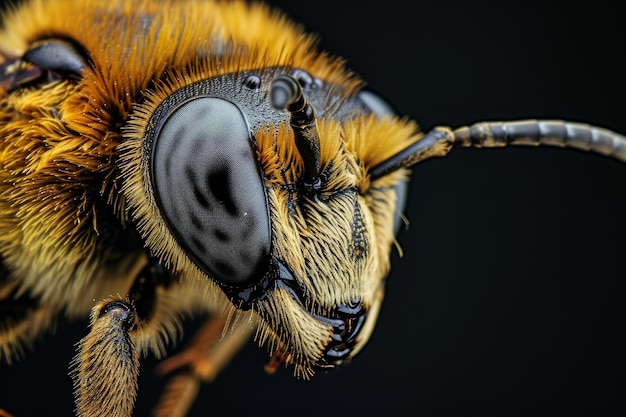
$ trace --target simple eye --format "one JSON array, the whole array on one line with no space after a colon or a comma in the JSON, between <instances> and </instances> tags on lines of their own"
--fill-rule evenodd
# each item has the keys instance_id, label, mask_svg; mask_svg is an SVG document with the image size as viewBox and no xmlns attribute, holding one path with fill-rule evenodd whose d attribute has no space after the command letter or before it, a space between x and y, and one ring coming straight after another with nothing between
<instances>
[{"instance_id":1,"label":"simple eye","mask_svg":"<svg viewBox=\"0 0 626 417\"><path fill-rule=\"evenodd\" d=\"M88 61L84 54L71 42L60 39L49 39L35 42L22 58L6 59L0 69L0 85L5 91L10 92L18 88L32 86L36 87L56 81L67 79L80 79L84 68L88 65Z\"/></svg>"},{"instance_id":2,"label":"simple eye","mask_svg":"<svg viewBox=\"0 0 626 417\"><path fill-rule=\"evenodd\" d=\"M236 287L250 286L263 277L269 265L270 239L269 217L265 192L256 155L251 143L246 120L237 106L226 100L214 97L199 97L179 104L162 119L152 142L151 175L157 201L168 226L187 255L205 272L219 283Z\"/></svg>"}]
</instances>

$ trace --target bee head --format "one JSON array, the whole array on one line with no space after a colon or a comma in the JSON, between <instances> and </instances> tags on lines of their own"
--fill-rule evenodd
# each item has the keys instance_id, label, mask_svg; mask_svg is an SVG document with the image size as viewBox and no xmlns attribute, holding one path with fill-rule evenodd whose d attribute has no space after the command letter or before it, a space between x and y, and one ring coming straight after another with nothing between
<instances>
[{"instance_id":1,"label":"bee head","mask_svg":"<svg viewBox=\"0 0 626 417\"><path fill-rule=\"evenodd\" d=\"M60 209L57 222L48 222L55 233L39 226L42 212L34 203L28 225L41 242L49 242L51 233L63 245L40 266L54 276L55 266L91 261L87 276L99 266L113 264L131 250L154 257L184 285L192 285L208 308L222 314L225 308L251 312L260 322L257 340L294 366L296 374L305 377L346 362L364 347L374 327L382 299L408 170L402 168L372 176L371 170L420 138L413 121L396 118L382 99L361 89L363 83L345 68L342 61L317 52L312 38L283 18L262 7L226 2L213 4L208 14L199 2L170 2L166 8L147 1L139 14L132 3L116 0L115 7L104 3L75 9L80 18L70 15L56 2L37 2L37 14L47 26L43 29L34 24L20 47L1 63L0 89L16 117L5 129L17 132L11 138L25 143L13 159L31 166L20 182L18 201L36 201L45 189ZM121 246L119 236L135 238L135 228L140 241ZM35 137L43 150L54 147L50 152L29 152ZM78 298L94 299L79 287L70 291ZM29 16L12 19L14 27L26 26ZM30 266L31 253L18 262ZM123 230L119 234L107 233L106 227ZM241 26L241 20L258 23ZM14 204L6 212L19 210Z\"/></svg>"},{"instance_id":2,"label":"bee head","mask_svg":"<svg viewBox=\"0 0 626 417\"><path fill-rule=\"evenodd\" d=\"M136 194L143 194L135 208L147 245L176 274L211 288L217 285L237 310L252 310L261 319L260 341L295 365L297 374L305 377L348 361L365 344L374 326L382 298L398 210L398 197L403 191L405 174L402 170L371 182L367 168L390 151L377 155L387 137L405 136L413 126L402 124L381 112L383 101L371 93L347 91L292 67L267 67L259 70L228 73L207 78L153 96L153 100L136 111L120 149L123 157L122 172L127 184L144 184L127 188L132 206Z\"/></svg>"}]
</instances>

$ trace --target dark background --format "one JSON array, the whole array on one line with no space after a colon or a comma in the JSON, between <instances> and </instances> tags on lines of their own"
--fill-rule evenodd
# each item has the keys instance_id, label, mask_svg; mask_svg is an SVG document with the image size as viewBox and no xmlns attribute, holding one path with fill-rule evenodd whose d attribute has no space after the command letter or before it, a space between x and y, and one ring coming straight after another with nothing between
<instances>
[{"instance_id":1,"label":"dark background","mask_svg":"<svg viewBox=\"0 0 626 417\"><path fill-rule=\"evenodd\" d=\"M371 342L350 365L306 382L293 379L289 370L282 369L272 377L263 373L267 353L251 343L213 384L204 386L192 411L192 416L321 415L518 416L614 416L625 415L624 270L626 225L626 165L610 159L577 151L547 148L517 148L504 150L455 149L448 157L423 163L414 169L407 214L411 226L399 236L405 255L394 254L386 301ZM555 118L589 122L626 133L623 53L625 36L623 12L597 1L559 6L552 2L444 1L431 2L382 2L372 5L359 1L271 2L321 36L323 47L348 59L349 64L395 105L400 113L411 115L427 130L437 125L457 126L485 120ZM43 415L68 416L72 408L71 381L65 375L75 342L86 332L86 322L59 329L56 336L43 339L25 361L11 368L0 366L0 405L22 417ZM164 382L153 374L154 361L146 360L142 369L137 415L146 415Z\"/></svg>"}]
</instances>

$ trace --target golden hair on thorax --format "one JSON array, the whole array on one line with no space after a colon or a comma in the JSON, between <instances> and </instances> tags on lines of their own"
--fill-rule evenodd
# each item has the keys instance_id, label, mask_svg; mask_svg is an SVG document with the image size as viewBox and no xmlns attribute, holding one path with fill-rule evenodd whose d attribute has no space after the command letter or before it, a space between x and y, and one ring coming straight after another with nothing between
<instances>
[{"instance_id":1,"label":"golden hair on thorax","mask_svg":"<svg viewBox=\"0 0 626 417\"><path fill-rule=\"evenodd\" d=\"M258 2L195 0L28 0L4 13L0 38L0 361L15 362L61 319L89 319L89 332L79 341L71 367L77 416L129 417L135 408L140 361L149 354L163 359L159 372L172 375L154 415L186 415L202 382L211 382L250 338L268 350L268 373L285 364L296 377L307 379L350 362L368 343L383 301L396 232L402 223L410 167L424 160L444 156L454 147L500 147L510 145L570 146L626 160L626 138L603 128L558 121L483 123L456 129L441 126L423 134L414 120L399 115L339 58L319 49L316 37L278 11ZM180 354L167 356L181 336L185 319L205 316L208 320Z\"/></svg>"}]
</instances>

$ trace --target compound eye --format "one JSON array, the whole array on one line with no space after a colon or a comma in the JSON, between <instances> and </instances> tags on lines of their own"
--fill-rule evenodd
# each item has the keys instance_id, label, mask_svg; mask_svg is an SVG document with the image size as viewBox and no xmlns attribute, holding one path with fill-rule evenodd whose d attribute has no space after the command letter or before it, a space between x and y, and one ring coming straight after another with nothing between
<instances>
[{"instance_id":1,"label":"compound eye","mask_svg":"<svg viewBox=\"0 0 626 417\"><path fill-rule=\"evenodd\" d=\"M61 74L67 78L72 77L80 77L82 72L87 65L87 60L79 50L74 45L67 41L59 39L50 39L52 40L41 41L33 45L29 51L24 56L24 60L33 64L52 73ZM59 78L63 77L60 74Z\"/></svg>"},{"instance_id":2,"label":"compound eye","mask_svg":"<svg viewBox=\"0 0 626 417\"><path fill-rule=\"evenodd\" d=\"M80 79L84 70L88 65L87 55L75 45L68 41L60 39L48 39L35 42L22 57L7 57L0 55L0 87L8 92L24 87L39 87L60 80L76 80Z\"/></svg>"},{"instance_id":3,"label":"compound eye","mask_svg":"<svg viewBox=\"0 0 626 417\"><path fill-rule=\"evenodd\" d=\"M363 90L359 92L358 97L365 106L373 113L379 116L379 117L392 116L396 114L396 112L386 100L376 93L372 91L368 90Z\"/></svg>"},{"instance_id":4,"label":"compound eye","mask_svg":"<svg viewBox=\"0 0 626 417\"><path fill-rule=\"evenodd\" d=\"M373 113L380 117L393 116L397 113L388 102L375 92L368 90L363 90L359 92L358 97L365 106ZM397 235L401 229L404 221L402 215L406 207L406 201L408 190L408 184L404 181L400 181L395 188L396 198L397 198L396 211L394 217L394 234Z\"/></svg>"},{"instance_id":5,"label":"compound eye","mask_svg":"<svg viewBox=\"0 0 626 417\"><path fill-rule=\"evenodd\" d=\"M220 283L236 287L249 286L264 277L269 264L270 242L270 230L266 196L258 162L249 135L248 125L239 108L230 102L219 98L201 97L180 104L163 120L154 137L152 148L151 172L156 198L166 222L186 254L208 275Z\"/></svg>"}]
</instances>

